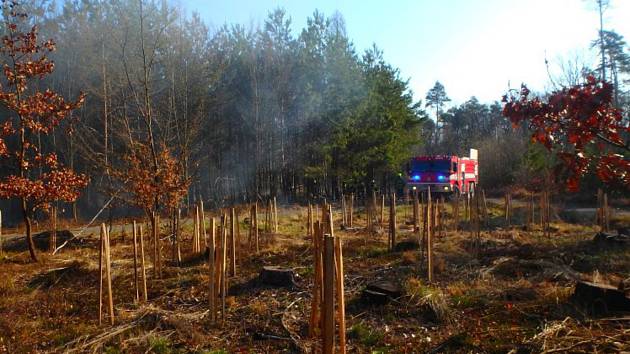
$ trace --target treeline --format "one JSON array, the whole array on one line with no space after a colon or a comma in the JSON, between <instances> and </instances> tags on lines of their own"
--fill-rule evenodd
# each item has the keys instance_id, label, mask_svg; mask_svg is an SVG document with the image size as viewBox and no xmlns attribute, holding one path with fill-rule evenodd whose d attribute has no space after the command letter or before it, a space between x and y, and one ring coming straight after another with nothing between
<instances>
[{"instance_id":1,"label":"treeline","mask_svg":"<svg viewBox=\"0 0 630 354\"><path fill-rule=\"evenodd\" d=\"M49 55L56 64L56 71L42 84L68 97L77 97L81 91L88 93L85 103L64 128L39 140L42 151L57 151L64 164L91 176L92 182L80 202L90 206L102 206L111 194L122 200L134 198L123 189L130 158L150 157L140 161L156 171L163 168L156 157L166 152L174 157L183 172L181 178L192 181L186 202L201 198L217 206L234 199L253 199L269 195L280 195L295 198L323 195L333 196L343 192L376 185L386 187L395 182L401 165L421 143L420 127L426 118L397 69L388 64L376 46L359 53L347 35L343 18L339 13L327 17L316 11L298 36L292 33L290 19L282 8L271 11L261 27L248 28L240 25L225 25L212 33L196 13L189 17L166 2L125 0L113 1L65 1L60 9L36 1L21 5L30 15L25 25L38 24L41 38L54 38L58 49Z\"/></svg>"}]
</instances>

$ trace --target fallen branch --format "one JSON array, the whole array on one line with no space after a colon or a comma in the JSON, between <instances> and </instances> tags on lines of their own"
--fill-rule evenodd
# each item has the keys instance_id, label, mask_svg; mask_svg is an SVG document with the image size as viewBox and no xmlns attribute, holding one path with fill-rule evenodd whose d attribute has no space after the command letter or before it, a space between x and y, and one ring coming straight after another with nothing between
<instances>
[{"instance_id":1,"label":"fallen branch","mask_svg":"<svg viewBox=\"0 0 630 354\"><path fill-rule=\"evenodd\" d=\"M115 195L110 198L100 210L94 216L87 225L86 225L80 230L78 234L75 235L67 240L62 244L56 248L55 249L52 253L52 255L54 255L60 250L65 247L68 243L77 238L81 236L84 231L92 225L92 224L105 209L106 209L116 196L117 195ZM117 194L120 190L120 188L117 192Z\"/></svg>"}]
</instances>

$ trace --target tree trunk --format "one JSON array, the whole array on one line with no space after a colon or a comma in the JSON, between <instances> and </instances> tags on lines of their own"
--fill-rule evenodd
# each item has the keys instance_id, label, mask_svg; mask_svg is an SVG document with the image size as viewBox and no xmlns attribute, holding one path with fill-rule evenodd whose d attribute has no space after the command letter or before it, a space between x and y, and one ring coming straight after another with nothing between
<instances>
[{"instance_id":1,"label":"tree trunk","mask_svg":"<svg viewBox=\"0 0 630 354\"><path fill-rule=\"evenodd\" d=\"M30 255L32 260L36 262L38 261L37 256L35 252L35 247L34 242L32 237L31 222L31 218L28 212L26 199L22 198L21 209L22 209L23 217L26 229L26 237L28 245Z\"/></svg>"}]
</instances>

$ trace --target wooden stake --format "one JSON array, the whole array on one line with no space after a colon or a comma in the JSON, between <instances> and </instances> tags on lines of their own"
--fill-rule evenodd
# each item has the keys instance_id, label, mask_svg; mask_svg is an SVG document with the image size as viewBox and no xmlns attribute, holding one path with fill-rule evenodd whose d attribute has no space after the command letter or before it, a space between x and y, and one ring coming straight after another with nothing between
<instances>
[{"instance_id":1,"label":"wooden stake","mask_svg":"<svg viewBox=\"0 0 630 354\"><path fill-rule=\"evenodd\" d=\"M325 235L324 239L323 262L324 270L323 274L324 280L323 292L324 291L322 316L323 318L323 354L330 354L334 353L335 333L335 298L334 294L335 272L334 247L334 241L333 237L329 235Z\"/></svg>"},{"instance_id":2,"label":"wooden stake","mask_svg":"<svg viewBox=\"0 0 630 354\"><path fill-rule=\"evenodd\" d=\"M279 224L278 217L277 203L277 199L274 195L273 199L274 223L274 233L278 233L279 227L278 229Z\"/></svg>"},{"instance_id":3,"label":"wooden stake","mask_svg":"<svg viewBox=\"0 0 630 354\"><path fill-rule=\"evenodd\" d=\"M366 203L366 237L365 241L367 242L367 236L372 230L372 209L370 203Z\"/></svg>"},{"instance_id":4,"label":"wooden stake","mask_svg":"<svg viewBox=\"0 0 630 354\"><path fill-rule=\"evenodd\" d=\"M321 297L322 293L322 249L321 226L319 221L314 223L314 231L312 236L313 248L313 264L314 266L311 311L309 325L309 337L314 338L318 329L321 330L319 327L320 321L320 315L319 310L322 305L322 301Z\"/></svg>"},{"instance_id":5,"label":"wooden stake","mask_svg":"<svg viewBox=\"0 0 630 354\"><path fill-rule=\"evenodd\" d=\"M108 300L110 320L110 323L113 327L115 319L114 317L113 296L112 288L111 269L111 260L110 243L110 239L109 234L106 228L104 222L101 227L101 231L104 233L105 237L104 236L105 242L105 257L106 275L108 295Z\"/></svg>"},{"instance_id":6,"label":"wooden stake","mask_svg":"<svg viewBox=\"0 0 630 354\"><path fill-rule=\"evenodd\" d=\"M511 225L511 213L510 198L510 194L508 193L506 193L504 199L504 212L506 224L509 228Z\"/></svg>"},{"instance_id":7,"label":"wooden stake","mask_svg":"<svg viewBox=\"0 0 630 354\"><path fill-rule=\"evenodd\" d=\"M235 207L235 227L236 227L235 231L235 236L236 254L238 259L241 259L242 255L242 251L241 247L242 245L241 232L240 234L239 209Z\"/></svg>"},{"instance_id":8,"label":"wooden stake","mask_svg":"<svg viewBox=\"0 0 630 354\"><path fill-rule=\"evenodd\" d=\"M306 225L307 235L308 237L312 237L312 207L310 203L309 202L307 209L307 220Z\"/></svg>"},{"instance_id":9,"label":"wooden stake","mask_svg":"<svg viewBox=\"0 0 630 354\"><path fill-rule=\"evenodd\" d=\"M156 231L157 227L157 219L156 212L152 212L151 229L151 234L153 241L153 260L154 270L153 268L154 276L155 278L159 278L158 245L158 236Z\"/></svg>"},{"instance_id":10,"label":"wooden stake","mask_svg":"<svg viewBox=\"0 0 630 354\"><path fill-rule=\"evenodd\" d=\"M138 252L137 241L138 243L137 236L137 225L134 219L132 225L133 228L132 233L133 239L134 271L134 286L136 295L135 296L135 301L139 303L140 297L139 281L138 268Z\"/></svg>"},{"instance_id":11,"label":"wooden stake","mask_svg":"<svg viewBox=\"0 0 630 354\"><path fill-rule=\"evenodd\" d=\"M253 247L253 218L254 220L253 213L253 205L249 204L249 224L248 237L247 241L249 250L251 251Z\"/></svg>"},{"instance_id":12,"label":"wooden stake","mask_svg":"<svg viewBox=\"0 0 630 354\"><path fill-rule=\"evenodd\" d=\"M221 271L221 291L222 313L222 325L225 325L226 305L227 279L226 274L227 249L227 215L224 215L223 227L222 236L222 243L221 250L222 248Z\"/></svg>"},{"instance_id":13,"label":"wooden stake","mask_svg":"<svg viewBox=\"0 0 630 354\"><path fill-rule=\"evenodd\" d=\"M475 209L474 208L475 218L474 224L475 230L475 237L478 249L481 245L480 232L480 210L479 195L477 192L474 197ZM511 202L511 197L510 199L510 204Z\"/></svg>"},{"instance_id":14,"label":"wooden stake","mask_svg":"<svg viewBox=\"0 0 630 354\"><path fill-rule=\"evenodd\" d=\"M256 253L259 253L259 239L258 220L258 213L257 202L255 202L254 207L254 234L256 249Z\"/></svg>"},{"instance_id":15,"label":"wooden stake","mask_svg":"<svg viewBox=\"0 0 630 354\"><path fill-rule=\"evenodd\" d=\"M271 199L268 199L266 204L265 217L265 231L268 233L272 232L271 231Z\"/></svg>"},{"instance_id":16,"label":"wooden stake","mask_svg":"<svg viewBox=\"0 0 630 354\"><path fill-rule=\"evenodd\" d=\"M205 216L203 200L200 198L199 202L201 217L201 223L203 230L203 238L204 246L207 246L207 236L206 229Z\"/></svg>"},{"instance_id":17,"label":"wooden stake","mask_svg":"<svg viewBox=\"0 0 630 354\"><path fill-rule=\"evenodd\" d=\"M353 227L353 215L354 197L354 193L351 193L350 196L349 212L348 225L349 227Z\"/></svg>"},{"instance_id":18,"label":"wooden stake","mask_svg":"<svg viewBox=\"0 0 630 354\"><path fill-rule=\"evenodd\" d=\"M384 226L384 219L385 201L385 195L382 195L381 198L380 218L380 224L383 229Z\"/></svg>"},{"instance_id":19,"label":"wooden stake","mask_svg":"<svg viewBox=\"0 0 630 354\"><path fill-rule=\"evenodd\" d=\"M140 224L139 227L140 246L141 260L141 264L143 287L143 296L144 302L148 301L147 281L145 259L143 229L142 224Z\"/></svg>"},{"instance_id":20,"label":"wooden stake","mask_svg":"<svg viewBox=\"0 0 630 354\"><path fill-rule=\"evenodd\" d=\"M99 327L102 323L102 318L103 296L103 261L104 255L105 239L104 224L102 224L100 232L99 263L99 315L98 319L99 323Z\"/></svg>"},{"instance_id":21,"label":"wooden stake","mask_svg":"<svg viewBox=\"0 0 630 354\"><path fill-rule=\"evenodd\" d=\"M199 233L200 229L199 224L199 206L195 204L194 219L193 235L192 240L192 251L193 253L197 253L199 252L198 245Z\"/></svg>"},{"instance_id":22,"label":"wooden stake","mask_svg":"<svg viewBox=\"0 0 630 354\"><path fill-rule=\"evenodd\" d=\"M482 189L483 207L483 215L484 223L486 224L486 228L487 226L489 218L488 217L488 211L487 202L484 189Z\"/></svg>"},{"instance_id":23,"label":"wooden stake","mask_svg":"<svg viewBox=\"0 0 630 354\"><path fill-rule=\"evenodd\" d=\"M455 231L459 230L459 193L455 193L455 198L453 202L453 230L455 230Z\"/></svg>"},{"instance_id":24,"label":"wooden stake","mask_svg":"<svg viewBox=\"0 0 630 354\"><path fill-rule=\"evenodd\" d=\"M347 213L346 202L346 198L345 194L342 194L341 199L342 219L342 225L345 229L347 226ZM310 212L310 202L309 204L309 214Z\"/></svg>"},{"instance_id":25,"label":"wooden stake","mask_svg":"<svg viewBox=\"0 0 630 354\"><path fill-rule=\"evenodd\" d=\"M432 249L433 227L432 207L431 192L429 185L427 195L427 265L428 281L431 282L433 281L433 270Z\"/></svg>"},{"instance_id":26,"label":"wooden stake","mask_svg":"<svg viewBox=\"0 0 630 354\"><path fill-rule=\"evenodd\" d=\"M182 262L181 249L181 209L178 208L177 213L177 223L176 236L177 246L176 244L177 250L177 261L179 265Z\"/></svg>"},{"instance_id":27,"label":"wooden stake","mask_svg":"<svg viewBox=\"0 0 630 354\"><path fill-rule=\"evenodd\" d=\"M413 232L415 232L418 230L419 216L419 206L418 195L416 191L414 191L413 194L413 213L412 217L413 223Z\"/></svg>"},{"instance_id":28,"label":"wooden stake","mask_svg":"<svg viewBox=\"0 0 630 354\"><path fill-rule=\"evenodd\" d=\"M396 194L392 193L390 201L390 209L389 232L389 244L390 252L394 250L396 243Z\"/></svg>"},{"instance_id":29,"label":"wooden stake","mask_svg":"<svg viewBox=\"0 0 630 354\"><path fill-rule=\"evenodd\" d=\"M440 200L436 198L436 199L434 207L434 222L435 228L437 231L437 237L440 237L442 229L441 220L440 204Z\"/></svg>"},{"instance_id":30,"label":"wooden stake","mask_svg":"<svg viewBox=\"0 0 630 354\"><path fill-rule=\"evenodd\" d=\"M160 227L160 218L159 214L156 213L155 218L156 222L155 223L155 236L157 247L157 256L158 274L161 279L162 275L162 269L161 250Z\"/></svg>"},{"instance_id":31,"label":"wooden stake","mask_svg":"<svg viewBox=\"0 0 630 354\"><path fill-rule=\"evenodd\" d=\"M466 193L464 200L464 221L469 221L469 198L470 194L468 193Z\"/></svg>"},{"instance_id":32,"label":"wooden stake","mask_svg":"<svg viewBox=\"0 0 630 354\"><path fill-rule=\"evenodd\" d=\"M236 276L236 236L235 217L236 219L235 213L235 209L231 207L230 228L230 249L231 253L230 272L230 276Z\"/></svg>"},{"instance_id":33,"label":"wooden stake","mask_svg":"<svg viewBox=\"0 0 630 354\"><path fill-rule=\"evenodd\" d=\"M422 229L420 251L421 255L421 261L423 264L425 260L424 256L426 251L428 231L428 219L429 215L428 210L428 199L426 202L421 199L422 217Z\"/></svg>"},{"instance_id":34,"label":"wooden stake","mask_svg":"<svg viewBox=\"0 0 630 354\"><path fill-rule=\"evenodd\" d=\"M53 254L57 246L57 208L54 202L51 208L51 230L49 242L49 251Z\"/></svg>"},{"instance_id":35,"label":"wooden stake","mask_svg":"<svg viewBox=\"0 0 630 354\"><path fill-rule=\"evenodd\" d=\"M209 250L209 256L208 260L209 270L209 297L210 317L211 323L215 324L216 320L216 305L215 282L215 250L216 230L216 226L215 219L213 216L210 221L211 226L210 238L208 242Z\"/></svg>"},{"instance_id":36,"label":"wooden stake","mask_svg":"<svg viewBox=\"0 0 630 354\"><path fill-rule=\"evenodd\" d=\"M372 225L373 226L379 222L378 219L377 199L376 192L374 191L372 192L371 209L371 217L370 221Z\"/></svg>"},{"instance_id":37,"label":"wooden stake","mask_svg":"<svg viewBox=\"0 0 630 354\"><path fill-rule=\"evenodd\" d=\"M337 301L338 305L337 309L338 313L337 312L339 331L339 345L340 353L346 353L346 339L345 306L344 283L344 273L341 238L335 237L335 249L336 269L337 273L336 281Z\"/></svg>"}]
</instances>

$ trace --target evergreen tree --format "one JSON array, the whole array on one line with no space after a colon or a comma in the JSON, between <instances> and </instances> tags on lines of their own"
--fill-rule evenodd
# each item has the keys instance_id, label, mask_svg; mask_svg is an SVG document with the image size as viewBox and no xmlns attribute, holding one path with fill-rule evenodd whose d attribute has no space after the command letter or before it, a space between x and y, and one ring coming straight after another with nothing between
<instances>
[{"instance_id":1,"label":"evergreen tree","mask_svg":"<svg viewBox=\"0 0 630 354\"><path fill-rule=\"evenodd\" d=\"M426 96L426 107L431 107L435 109L436 132L435 137L435 143L438 143L441 139L442 120L441 113L446 102L450 102L450 99L447 95L444 86L437 80L433 87L428 92Z\"/></svg>"}]
</instances>

